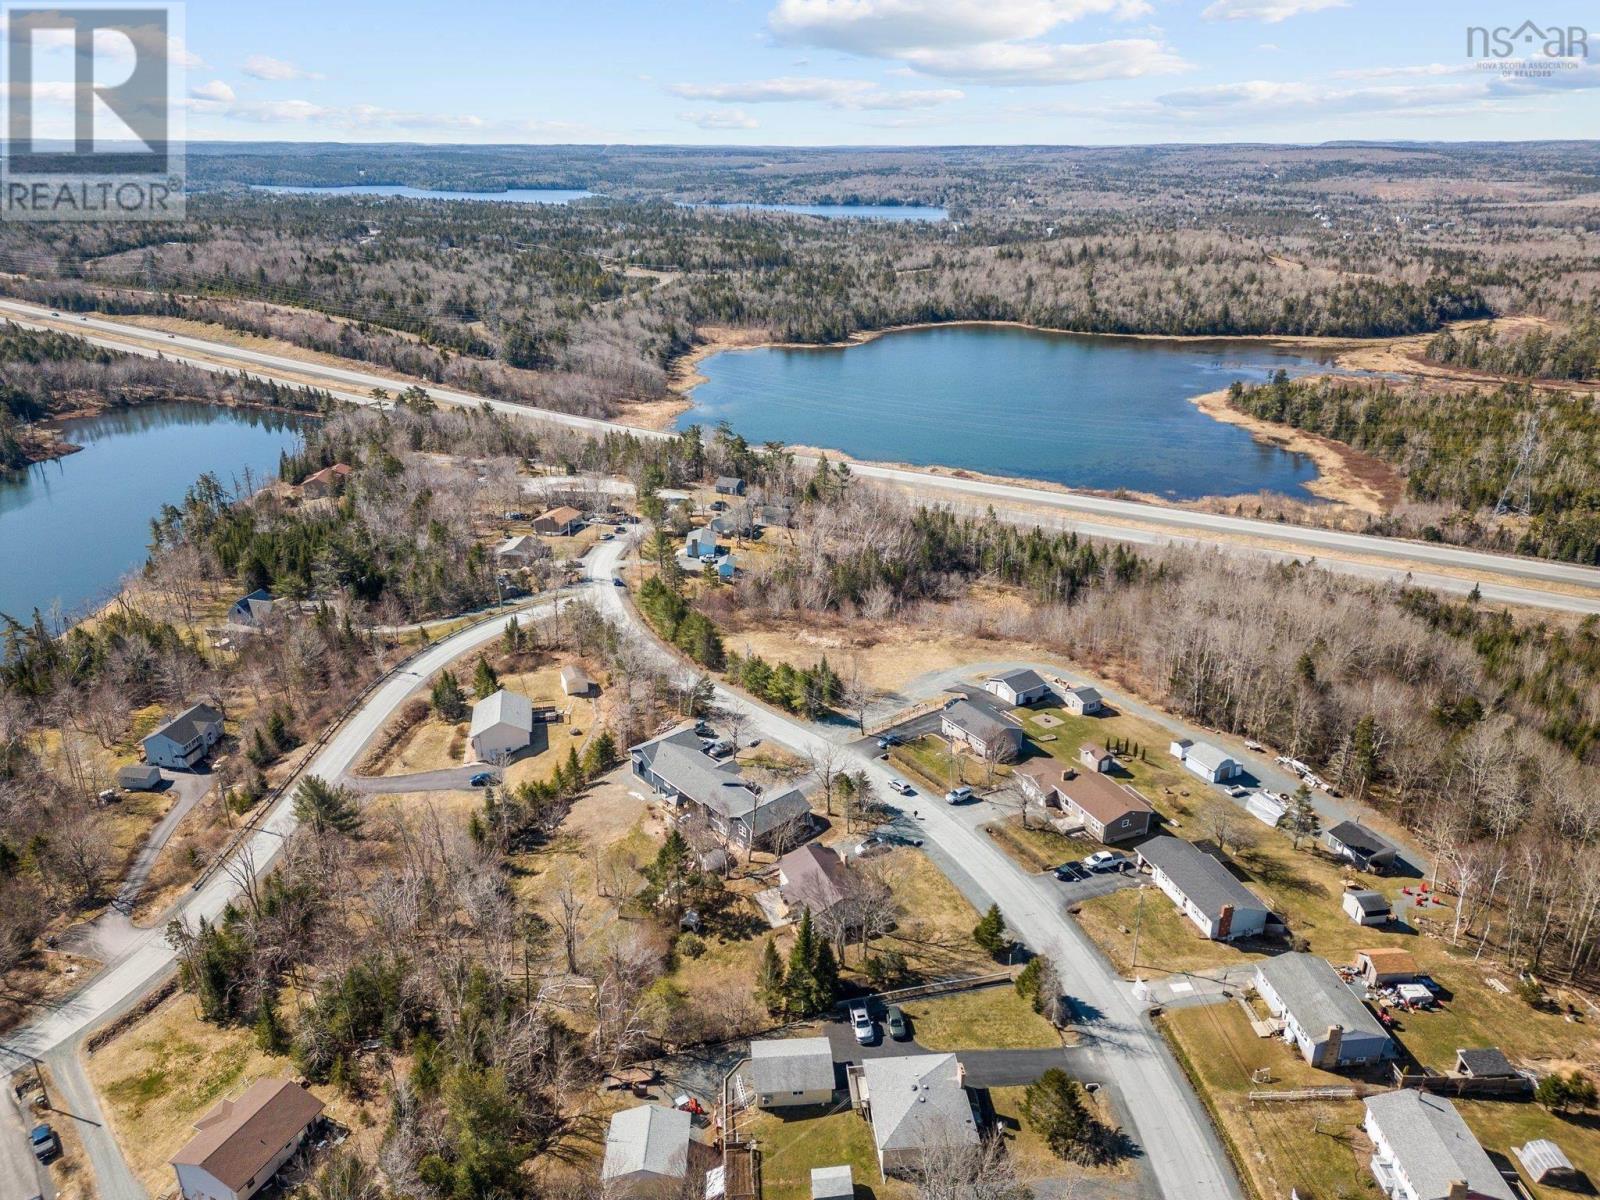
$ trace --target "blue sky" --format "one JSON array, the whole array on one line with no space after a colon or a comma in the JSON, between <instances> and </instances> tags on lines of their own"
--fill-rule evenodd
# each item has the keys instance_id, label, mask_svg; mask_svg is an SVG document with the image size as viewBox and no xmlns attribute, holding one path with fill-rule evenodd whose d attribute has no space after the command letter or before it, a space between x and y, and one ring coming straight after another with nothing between
<instances>
[{"instance_id":1,"label":"blue sky","mask_svg":"<svg viewBox=\"0 0 1600 1200\"><path fill-rule=\"evenodd\" d=\"M1600 134L1600 11L1591 4L1448 3L1443 0L898 0L604 0L552 3L283 0L252 4L194 0L185 9L186 116L189 138L371 141L788 144L1110 143L1388 139L1592 138ZM1467 26L1518 26L1530 18L1544 28L1592 25L1594 52L1560 59L1538 77L1523 78L1467 55Z\"/></svg>"}]
</instances>

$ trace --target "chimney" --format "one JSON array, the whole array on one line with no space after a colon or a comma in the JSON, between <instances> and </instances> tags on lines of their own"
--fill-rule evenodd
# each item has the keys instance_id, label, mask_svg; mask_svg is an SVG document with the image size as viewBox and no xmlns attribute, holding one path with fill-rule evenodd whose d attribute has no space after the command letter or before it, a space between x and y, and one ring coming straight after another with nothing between
<instances>
[{"instance_id":1,"label":"chimney","mask_svg":"<svg viewBox=\"0 0 1600 1200\"><path fill-rule=\"evenodd\" d=\"M1339 1061L1339 1055L1342 1044L1343 1027L1336 1024L1328 1027L1325 1037L1325 1045L1322 1053L1313 1065L1335 1070Z\"/></svg>"},{"instance_id":2,"label":"chimney","mask_svg":"<svg viewBox=\"0 0 1600 1200\"><path fill-rule=\"evenodd\" d=\"M1234 907L1230 904L1222 907L1219 914L1216 940L1225 940L1230 936L1234 912Z\"/></svg>"},{"instance_id":3,"label":"chimney","mask_svg":"<svg viewBox=\"0 0 1600 1200\"><path fill-rule=\"evenodd\" d=\"M1461 1180L1452 1180L1449 1185L1447 1195L1447 1200L1468 1200L1470 1193L1467 1181Z\"/></svg>"}]
</instances>

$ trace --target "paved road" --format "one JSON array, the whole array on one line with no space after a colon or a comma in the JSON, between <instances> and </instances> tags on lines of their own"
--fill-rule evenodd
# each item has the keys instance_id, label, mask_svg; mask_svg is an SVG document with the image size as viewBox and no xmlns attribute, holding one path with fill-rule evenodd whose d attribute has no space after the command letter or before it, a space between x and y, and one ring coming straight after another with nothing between
<instances>
[{"instance_id":1,"label":"paved road","mask_svg":"<svg viewBox=\"0 0 1600 1200\"><path fill-rule=\"evenodd\" d=\"M1209 1119L1132 990L1065 912L1053 878L1026 874L983 834L967 824L950 805L920 805L919 831L928 845L937 847L936 862L953 860L961 864L960 875L980 885L1000 906L1009 926L1028 947L1053 958L1069 991L1091 1019L1082 1031L1091 1057L1116 1082L1131 1127L1166 1200L1242 1200L1242 1193ZM748 734L772 739L804 755L829 748L842 749L851 767L865 771L881 795L889 796L887 764L854 746L854 727L821 727L772 710L719 686L716 702L745 714ZM674 674L688 674L678 661L645 635L620 589L601 588L593 594L604 613L637 632L641 645ZM608 575L620 560L623 545L605 542L591 559L591 573Z\"/></svg>"},{"instance_id":2,"label":"paved road","mask_svg":"<svg viewBox=\"0 0 1600 1200\"><path fill-rule=\"evenodd\" d=\"M955 503L981 512L993 507L1003 518L1021 523L1062 524L1094 536L1141 543L1182 542L1221 546L1227 550L1282 559L1314 558L1330 569L1372 579L1405 580L1461 595L1476 586L1491 601L1600 614L1600 569L1476 551L1456 547L1288 525L1095 496L864 463L852 465L853 474L911 491L922 499ZM66 326L93 343L151 358L158 355L213 372L250 374L291 384L311 378L341 400L372 405L371 390L380 387L391 393L406 385L371 371L309 362L185 335L166 335L86 314L58 315L36 305L0 298L0 314L34 329ZM426 389L436 402L475 408L484 407L520 418L548 422L601 435L623 432L642 438L664 438L672 435L436 387Z\"/></svg>"},{"instance_id":3,"label":"paved road","mask_svg":"<svg viewBox=\"0 0 1600 1200\"><path fill-rule=\"evenodd\" d=\"M175 968L174 955L162 928L135 930L126 947L79 989L0 1041L0 1075L36 1056L50 1062L70 1090L82 1076L76 1065L76 1047L84 1033L130 1009ZM314 757L305 772L329 779L341 778L351 769L388 719L424 686L428 677L451 661L501 637L509 616L500 613L434 644L405 667L389 676ZM84 1123L81 1130L90 1162L95 1168L98 1200L144 1200L143 1191L123 1166L120 1149L104 1125ZM289 790L263 818L258 829L235 854L235 860L251 859L258 871L267 870L296 826ZM169 914L194 924L203 918L214 921L238 889L228 872L218 870ZM7 1139L0 1152L0 1162L0 1182L25 1177L30 1157L25 1143ZM71 1097L81 1112L96 1113L93 1094L84 1082L82 1094ZM561 602L558 598L524 612L544 617ZM608 580L591 585L591 590L602 594L614 591Z\"/></svg>"}]
</instances>

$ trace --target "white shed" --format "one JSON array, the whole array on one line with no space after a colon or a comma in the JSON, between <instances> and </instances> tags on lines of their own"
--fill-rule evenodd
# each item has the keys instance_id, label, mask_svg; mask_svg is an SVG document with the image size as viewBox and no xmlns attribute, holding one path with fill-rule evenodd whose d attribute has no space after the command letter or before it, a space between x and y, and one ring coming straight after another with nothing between
<instances>
[{"instance_id":1,"label":"white shed","mask_svg":"<svg viewBox=\"0 0 1600 1200\"><path fill-rule=\"evenodd\" d=\"M692 1120L689 1112L648 1104L618 1112L612 1117L606 1140L602 1170L602 1183L627 1192L673 1191L689 1175Z\"/></svg>"},{"instance_id":2,"label":"white shed","mask_svg":"<svg viewBox=\"0 0 1600 1200\"><path fill-rule=\"evenodd\" d=\"M811 1200L850 1200L854 1196L853 1169L847 1164L835 1166L814 1168L811 1171Z\"/></svg>"},{"instance_id":3,"label":"white shed","mask_svg":"<svg viewBox=\"0 0 1600 1200\"><path fill-rule=\"evenodd\" d=\"M533 714L531 701L527 697L502 689L478 702L473 706L469 739L475 761L489 762L512 754L529 746L532 736Z\"/></svg>"}]
</instances>

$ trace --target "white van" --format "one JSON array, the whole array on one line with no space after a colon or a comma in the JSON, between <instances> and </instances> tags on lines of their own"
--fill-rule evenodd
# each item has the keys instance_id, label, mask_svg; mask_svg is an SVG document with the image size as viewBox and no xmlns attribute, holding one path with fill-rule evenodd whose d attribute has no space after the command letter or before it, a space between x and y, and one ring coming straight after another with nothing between
<instances>
[{"instance_id":1,"label":"white van","mask_svg":"<svg viewBox=\"0 0 1600 1200\"><path fill-rule=\"evenodd\" d=\"M946 802L953 805L961 803L972 798L974 794L972 787L963 785L947 792L944 797Z\"/></svg>"}]
</instances>

